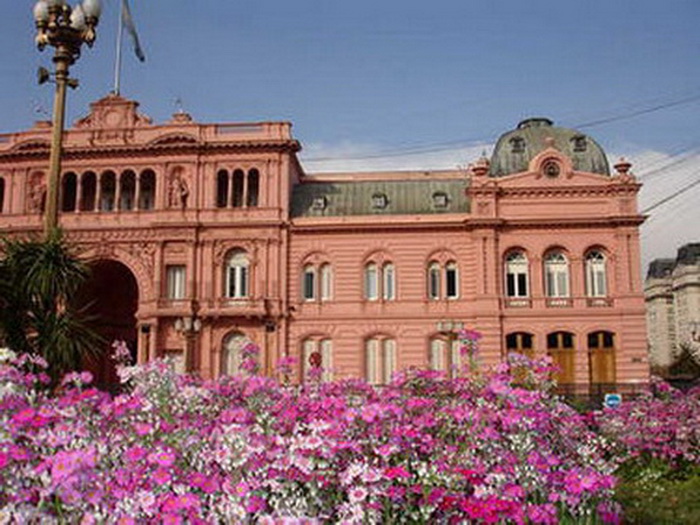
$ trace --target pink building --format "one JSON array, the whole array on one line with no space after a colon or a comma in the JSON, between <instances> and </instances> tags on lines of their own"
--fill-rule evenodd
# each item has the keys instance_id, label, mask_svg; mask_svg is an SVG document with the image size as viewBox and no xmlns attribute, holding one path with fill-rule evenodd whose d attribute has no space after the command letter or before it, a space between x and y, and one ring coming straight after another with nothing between
<instances>
[{"instance_id":1,"label":"pink building","mask_svg":"<svg viewBox=\"0 0 700 525\"><path fill-rule=\"evenodd\" d=\"M463 325L483 332L481 359L485 365L497 363L512 349L538 356L550 354L559 365L562 384L645 383L648 378L644 302L640 275L638 189L629 164L621 161L611 174L603 150L590 137L543 119L529 119L501 137L491 159L479 159L467 170L403 172L306 174L296 155L300 148L287 122L197 124L184 112L159 125L137 112L138 103L110 95L92 104L91 112L66 132L59 222L95 271L84 298L97 299L95 310L104 314L103 334L128 341L142 361L165 354L180 356L205 378L236 372L242 344L251 339L261 347L263 371L273 373L275 360L286 354L298 356L304 370L319 360L330 377L360 376L381 384L396 370L414 366L450 369L461 359L453 347L456 331ZM51 126L40 121L31 130L0 136L0 233L22 234L41 231Z\"/></svg>"}]
</instances>

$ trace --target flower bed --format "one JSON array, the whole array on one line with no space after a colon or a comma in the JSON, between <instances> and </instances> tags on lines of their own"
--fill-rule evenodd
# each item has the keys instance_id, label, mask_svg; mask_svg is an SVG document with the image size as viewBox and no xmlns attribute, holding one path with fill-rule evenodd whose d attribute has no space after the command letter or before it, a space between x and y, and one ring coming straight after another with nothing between
<instances>
[{"instance_id":1,"label":"flower bed","mask_svg":"<svg viewBox=\"0 0 700 525\"><path fill-rule=\"evenodd\" d=\"M467 341L468 365L460 378L446 379L437 372L411 371L396 376L391 384L378 390L360 381L317 382L294 388L257 375L254 346L244 349L243 375L207 382L175 374L167 361L155 361L144 366L119 368L126 392L114 398L89 386L89 373L67 375L60 391L49 396L41 386L48 383L43 360L0 350L0 521L133 522L294 522L405 523L470 521L484 523L617 522L620 507L614 502L615 470L624 478L653 481L633 490L653 498L664 488L659 472L676 475L680 469L697 473L700 456L700 391L684 395L659 382L650 394L616 408L582 416L551 394L551 368L516 356L486 376L476 369L476 345ZM290 375L290 360L283 360L280 377ZM125 357L124 348L117 346L116 358Z\"/></svg>"},{"instance_id":2,"label":"flower bed","mask_svg":"<svg viewBox=\"0 0 700 525\"><path fill-rule=\"evenodd\" d=\"M271 523L284 519L301 522L396 523L475 522L556 523L562 520L615 522L617 518L613 495L615 462L606 457L606 441L588 429L585 419L549 393L547 367L535 366L524 376L522 363L516 363L519 385L514 384L509 364L484 377L474 373L449 381L436 372L413 371L397 375L392 383L379 390L357 380L290 387L256 375L226 377L208 383L175 374L164 360L120 369L129 391L113 398L86 385L90 379L85 373L68 375L61 392L50 396L42 393L41 361L22 357L1 366L0 433L0 515L22 522L41 519L74 522L248 522Z\"/></svg>"}]
</instances>

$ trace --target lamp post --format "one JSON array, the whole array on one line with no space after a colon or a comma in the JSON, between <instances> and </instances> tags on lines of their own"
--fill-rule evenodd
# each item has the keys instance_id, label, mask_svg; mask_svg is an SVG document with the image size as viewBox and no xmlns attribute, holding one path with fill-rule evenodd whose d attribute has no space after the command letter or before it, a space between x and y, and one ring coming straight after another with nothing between
<instances>
[{"instance_id":1,"label":"lamp post","mask_svg":"<svg viewBox=\"0 0 700 525\"><path fill-rule=\"evenodd\" d=\"M74 88L78 85L77 79L69 79L69 68L79 57L83 42L91 47L96 37L95 28L98 23L101 12L100 0L86 0L72 8L66 4L65 0L38 0L33 9L37 32L35 40L40 51L49 45L55 49L53 60L55 67L54 75L56 87L53 109L52 130L45 219L45 232L47 236L58 226L59 179L61 168L62 138L65 121L66 86ZM47 81L49 76L47 71L40 68L39 83Z\"/></svg>"},{"instance_id":2,"label":"lamp post","mask_svg":"<svg viewBox=\"0 0 700 525\"><path fill-rule=\"evenodd\" d=\"M195 370L195 344L196 338L201 329L202 325L201 320L198 316L199 306L196 301L192 301L191 308L191 314L176 319L175 324L175 330L183 336L185 340L184 357L183 355L184 365L184 369L187 374Z\"/></svg>"}]
</instances>

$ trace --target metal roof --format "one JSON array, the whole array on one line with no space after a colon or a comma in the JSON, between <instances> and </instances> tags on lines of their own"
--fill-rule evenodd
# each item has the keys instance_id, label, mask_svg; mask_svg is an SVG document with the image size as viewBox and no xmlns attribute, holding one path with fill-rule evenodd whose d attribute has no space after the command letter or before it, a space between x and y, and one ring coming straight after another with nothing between
<instances>
[{"instance_id":1,"label":"metal roof","mask_svg":"<svg viewBox=\"0 0 700 525\"><path fill-rule=\"evenodd\" d=\"M520 122L516 129L505 133L499 139L494 149L490 165L490 175L498 177L527 171L531 160L548 147L548 139L552 139L554 148L571 158L575 170L606 175L611 175L606 155L600 145L590 137L578 131L570 129L554 126L551 120L544 118L532 118Z\"/></svg>"},{"instance_id":2,"label":"metal roof","mask_svg":"<svg viewBox=\"0 0 700 525\"><path fill-rule=\"evenodd\" d=\"M369 181L303 182L294 187L291 210L293 217L307 217L373 215L427 214L454 213L469 213L469 204L465 193L467 180L447 180Z\"/></svg>"}]
</instances>

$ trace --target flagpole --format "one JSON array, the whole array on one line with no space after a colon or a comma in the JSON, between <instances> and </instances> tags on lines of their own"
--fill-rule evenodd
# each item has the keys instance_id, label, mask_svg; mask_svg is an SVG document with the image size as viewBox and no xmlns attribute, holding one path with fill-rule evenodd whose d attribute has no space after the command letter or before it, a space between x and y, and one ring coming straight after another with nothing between
<instances>
[{"instance_id":1,"label":"flagpole","mask_svg":"<svg viewBox=\"0 0 700 525\"><path fill-rule=\"evenodd\" d=\"M113 92L116 96L120 94L120 83L122 46L123 24L123 11L124 9L123 0L120 0L120 6L118 18L118 25L116 49L116 54L114 78L114 85Z\"/></svg>"}]
</instances>

